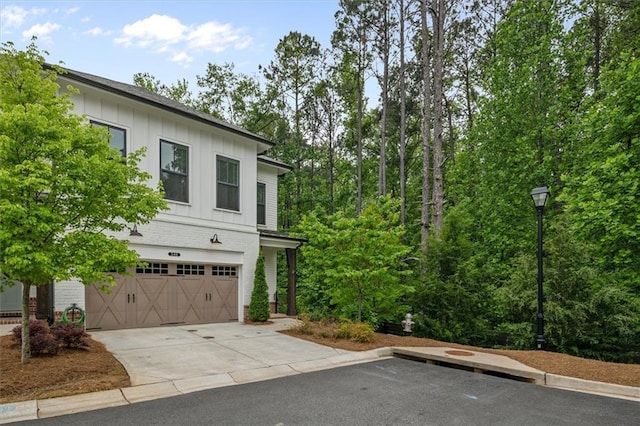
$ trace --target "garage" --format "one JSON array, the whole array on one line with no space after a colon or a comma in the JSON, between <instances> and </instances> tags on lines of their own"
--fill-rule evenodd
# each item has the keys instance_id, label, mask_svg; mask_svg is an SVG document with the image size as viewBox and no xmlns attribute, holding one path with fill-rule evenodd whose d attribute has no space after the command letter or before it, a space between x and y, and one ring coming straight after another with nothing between
<instances>
[{"instance_id":1,"label":"garage","mask_svg":"<svg viewBox=\"0 0 640 426\"><path fill-rule=\"evenodd\" d=\"M150 327L178 324L191 324L238 321L238 288L237 267L224 265L155 263L149 263L144 267L137 268L130 276L116 276L117 286L112 288L110 294L104 293L95 286L87 286L85 291L86 313L86 328L106 330L114 329Z\"/></svg>"}]
</instances>

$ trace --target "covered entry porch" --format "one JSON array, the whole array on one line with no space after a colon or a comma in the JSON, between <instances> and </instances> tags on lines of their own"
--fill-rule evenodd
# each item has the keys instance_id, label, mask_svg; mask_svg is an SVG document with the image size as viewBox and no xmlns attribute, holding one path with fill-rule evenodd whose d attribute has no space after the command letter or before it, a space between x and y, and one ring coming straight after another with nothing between
<instances>
[{"instance_id":1,"label":"covered entry porch","mask_svg":"<svg viewBox=\"0 0 640 426\"><path fill-rule=\"evenodd\" d=\"M297 272L297 251L300 246L309 240L304 238L294 237L282 232L267 230L260 230L260 245L263 249L267 249L276 251L281 250L285 251L287 262L287 315L292 316L297 315L296 300Z\"/></svg>"}]
</instances>

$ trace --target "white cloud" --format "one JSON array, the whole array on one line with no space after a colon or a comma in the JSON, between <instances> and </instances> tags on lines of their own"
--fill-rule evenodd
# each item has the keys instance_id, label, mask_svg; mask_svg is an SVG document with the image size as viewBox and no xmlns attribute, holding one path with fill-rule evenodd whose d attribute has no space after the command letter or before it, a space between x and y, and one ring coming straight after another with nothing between
<instances>
[{"instance_id":1,"label":"white cloud","mask_svg":"<svg viewBox=\"0 0 640 426\"><path fill-rule=\"evenodd\" d=\"M95 27L91 29L84 32L83 33L83 34L93 36L104 36L109 35L113 32L104 30L100 27Z\"/></svg>"},{"instance_id":2,"label":"white cloud","mask_svg":"<svg viewBox=\"0 0 640 426\"><path fill-rule=\"evenodd\" d=\"M33 8L29 10L28 13L35 16L43 15L43 14L47 13L47 9L45 8ZM58 11L53 11L56 12Z\"/></svg>"},{"instance_id":3,"label":"white cloud","mask_svg":"<svg viewBox=\"0 0 640 426\"><path fill-rule=\"evenodd\" d=\"M24 22L28 14L27 10L21 7L17 6L6 6L0 10L0 22L3 28L15 28L21 26Z\"/></svg>"},{"instance_id":4,"label":"white cloud","mask_svg":"<svg viewBox=\"0 0 640 426\"><path fill-rule=\"evenodd\" d=\"M72 7L74 8L70 8L65 11L65 15L68 16L76 13L81 9L78 7Z\"/></svg>"},{"instance_id":5,"label":"white cloud","mask_svg":"<svg viewBox=\"0 0 640 426\"><path fill-rule=\"evenodd\" d=\"M243 37L243 31L239 29L235 29L231 24L222 24L215 22L208 22L194 28L189 33L187 37L189 47L208 51L221 52L232 46L238 47L238 40L245 39L244 45L247 46L251 40L249 37Z\"/></svg>"},{"instance_id":6,"label":"white cloud","mask_svg":"<svg viewBox=\"0 0 640 426\"><path fill-rule=\"evenodd\" d=\"M193 57L192 57L185 52L179 52L171 57L169 61L185 64L187 64L193 61Z\"/></svg>"},{"instance_id":7,"label":"white cloud","mask_svg":"<svg viewBox=\"0 0 640 426\"><path fill-rule=\"evenodd\" d=\"M164 15L153 14L153 15L145 19L127 25L122 29L123 36L115 39L116 43L122 44L128 47L132 45L139 47L146 47L153 46L157 48L167 44L177 43L182 39L187 27L182 24L177 19Z\"/></svg>"},{"instance_id":8,"label":"white cloud","mask_svg":"<svg viewBox=\"0 0 640 426\"><path fill-rule=\"evenodd\" d=\"M210 21L199 25L187 25L172 16L154 14L146 18L124 26L119 37L115 38L113 42L129 47L138 47L151 49L158 53L166 54L169 60L176 62L193 62L193 54L201 51L220 52L230 49L245 49L253 42L252 38L245 34L245 29L237 28L230 23L222 24L214 21Z\"/></svg>"},{"instance_id":9,"label":"white cloud","mask_svg":"<svg viewBox=\"0 0 640 426\"><path fill-rule=\"evenodd\" d=\"M60 28L59 24L49 22L45 22L47 23L33 25L32 27L22 32L23 38L31 38L33 35L40 39L46 40L50 39L50 34Z\"/></svg>"}]
</instances>

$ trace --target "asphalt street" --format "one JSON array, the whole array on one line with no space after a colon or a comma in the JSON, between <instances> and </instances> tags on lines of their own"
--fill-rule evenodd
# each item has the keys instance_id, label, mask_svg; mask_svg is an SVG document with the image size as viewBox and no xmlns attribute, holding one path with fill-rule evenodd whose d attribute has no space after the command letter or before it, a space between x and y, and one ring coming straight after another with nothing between
<instances>
[{"instance_id":1,"label":"asphalt street","mask_svg":"<svg viewBox=\"0 0 640 426\"><path fill-rule=\"evenodd\" d=\"M124 406L25 422L20 424L55 425L197 425L480 425L636 425L640 416L640 403L631 401L544 387L512 380L401 359L389 359L259 382L214 389Z\"/></svg>"}]
</instances>

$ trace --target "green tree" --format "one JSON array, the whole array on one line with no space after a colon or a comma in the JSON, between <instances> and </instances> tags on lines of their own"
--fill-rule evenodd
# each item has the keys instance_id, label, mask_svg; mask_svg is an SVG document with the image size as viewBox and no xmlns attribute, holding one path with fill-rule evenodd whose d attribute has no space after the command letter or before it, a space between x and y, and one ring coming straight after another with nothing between
<instances>
[{"instance_id":1,"label":"green tree","mask_svg":"<svg viewBox=\"0 0 640 426\"><path fill-rule=\"evenodd\" d=\"M573 227L584 241L589 241L598 255L598 262L606 271L618 271L626 282L634 284L636 294L640 289L640 263L638 259L640 248L640 105L637 95L640 91L640 58L625 53L619 60L620 66L602 73L601 100L593 105L584 122L584 141L581 153L571 174L565 175L567 186L564 196Z\"/></svg>"},{"instance_id":2,"label":"green tree","mask_svg":"<svg viewBox=\"0 0 640 426\"><path fill-rule=\"evenodd\" d=\"M198 86L203 89L197 98L198 109L213 115L235 125L247 126L251 109L258 101L261 94L260 84L257 78L241 73L235 73L233 64L227 63L220 65L208 63L205 76L197 75Z\"/></svg>"},{"instance_id":3,"label":"green tree","mask_svg":"<svg viewBox=\"0 0 640 426\"><path fill-rule=\"evenodd\" d=\"M259 253L256 263L254 278L254 284L249 307L249 320L256 322L263 322L268 320L270 316L269 301L268 288L265 276L265 262L262 253Z\"/></svg>"},{"instance_id":4,"label":"green tree","mask_svg":"<svg viewBox=\"0 0 640 426\"><path fill-rule=\"evenodd\" d=\"M151 176L139 170L137 164L144 152L132 152L123 160L118 151L109 146L107 129L97 126L91 126L86 119L73 113L71 94L76 92L72 87L67 87L67 93L60 95L56 76L63 71L57 67L45 67L44 58L33 42L25 51L17 51L11 43L3 43L0 55L0 184L0 276L8 278L7 283L18 281L23 284L22 317L22 363L28 362L30 357L28 304L30 288L76 277L84 284L103 283L114 285L115 281L108 271L124 272L126 268L138 264L138 254L127 247L127 242L106 234L124 230L129 224L148 223L165 205L161 191L150 188L147 183Z\"/></svg>"},{"instance_id":5,"label":"green tree","mask_svg":"<svg viewBox=\"0 0 640 426\"><path fill-rule=\"evenodd\" d=\"M133 79L134 85L144 88L151 92L164 96L177 102L179 102L189 106L193 106L195 102L192 97L192 93L189 89L189 85L187 80L183 78L179 80L174 84L167 86L154 76L147 72L134 74Z\"/></svg>"},{"instance_id":6,"label":"green tree","mask_svg":"<svg viewBox=\"0 0 640 426\"><path fill-rule=\"evenodd\" d=\"M316 75L316 70L322 58L320 44L316 39L311 36L292 31L280 40L275 50L275 58L263 71L269 87L274 88L284 101L279 104L283 107L282 116L289 117L289 127L292 133L272 150L280 160L294 165L294 170L285 176L281 190L281 195L285 200L285 208L283 214L285 221L285 227L297 223L303 211L303 207L307 199L307 192L303 191L307 177L302 167L307 155L309 141L304 132L305 106L305 97L313 91L317 82Z\"/></svg>"},{"instance_id":7,"label":"green tree","mask_svg":"<svg viewBox=\"0 0 640 426\"><path fill-rule=\"evenodd\" d=\"M378 201L369 203L358 218L348 217L341 211L327 218L327 224L323 223L314 215L305 216L296 231L310 239L302 248L302 260L300 268L299 300L301 309L327 317L338 317L374 323L378 320L395 320L406 312L406 298L413 288L403 281L403 276L408 274L405 262L410 250L402 241L405 229L399 222L399 202L388 197L381 197Z\"/></svg>"}]
</instances>

